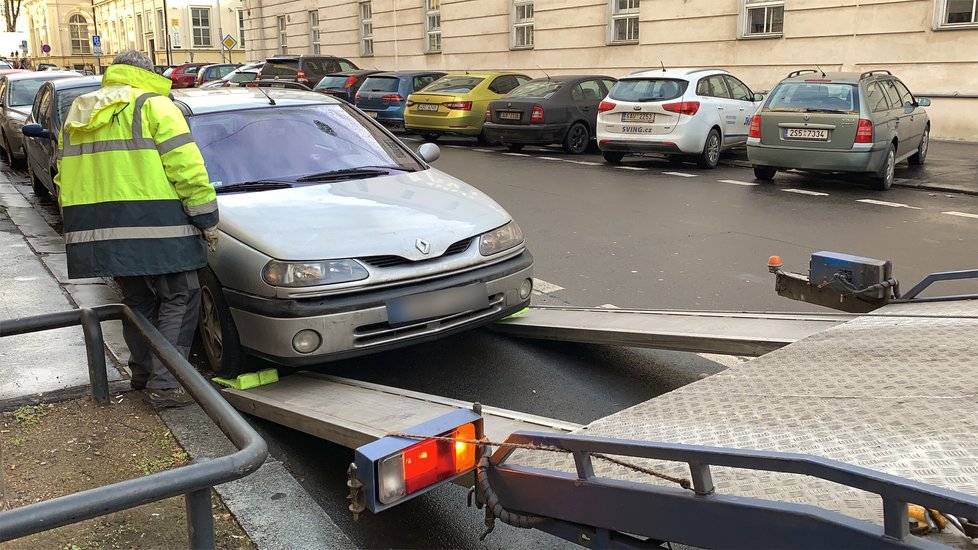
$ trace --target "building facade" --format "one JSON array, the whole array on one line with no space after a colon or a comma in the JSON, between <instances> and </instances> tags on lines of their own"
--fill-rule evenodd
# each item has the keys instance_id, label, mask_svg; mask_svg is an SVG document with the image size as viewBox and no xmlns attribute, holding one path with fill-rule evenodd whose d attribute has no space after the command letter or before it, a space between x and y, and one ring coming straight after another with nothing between
<instances>
[{"instance_id":1,"label":"building facade","mask_svg":"<svg viewBox=\"0 0 978 550\"><path fill-rule=\"evenodd\" d=\"M87 0L24 0L20 17L26 24L30 55L35 65L42 63L51 63L60 67L81 68L93 68L96 61L92 54L90 35L94 32L94 21L92 15L92 3ZM44 46L48 47L48 52L43 52Z\"/></svg>"},{"instance_id":2,"label":"building facade","mask_svg":"<svg viewBox=\"0 0 978 550\"><path fill-rule=\"evenodd\" d=\"M548 73L597 73L618 77L640 69L652 67L718 67L728 69L758 91L768 90L793 69L817 66L826 71L862 71L885 68L901 78L918 95L932 98L931 114L934 138L978 141L978 0L260 0L244 0L244 36L248 59L262 59L272 54L327 53L348 58L365 69L515 70L538 76Z\"/></svg>"}]
</instances>

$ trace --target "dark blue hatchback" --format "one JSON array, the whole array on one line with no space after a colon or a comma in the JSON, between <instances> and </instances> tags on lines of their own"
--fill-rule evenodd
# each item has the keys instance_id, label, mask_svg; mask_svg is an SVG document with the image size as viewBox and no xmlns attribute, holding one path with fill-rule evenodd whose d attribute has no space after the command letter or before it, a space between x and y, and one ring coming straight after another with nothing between
<instances>
[{"instance_id":1,"label":"dark blue hatchback","mask_svg":"<svg viewBox=\"0 0 978 550\"><path fill-rule=\"evenodd\" d=\"M368 76L355 96L356 107L388 128L404 129L404 115L405 103L408 96L447 74L443 72L421 71L401 71L395 72L378 73Z\"/></svg>"}]
</instances>

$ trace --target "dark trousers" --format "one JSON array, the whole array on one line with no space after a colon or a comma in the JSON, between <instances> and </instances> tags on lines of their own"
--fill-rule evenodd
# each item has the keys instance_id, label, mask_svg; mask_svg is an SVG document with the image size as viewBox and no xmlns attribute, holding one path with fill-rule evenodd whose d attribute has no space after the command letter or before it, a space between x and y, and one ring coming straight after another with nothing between
<instances>
[{"instance_id":1,"label":"dark trousers","mask_svg":"<svg viewBox=\"0 0 978 550\"><path fill-rule=\"evenodd\" d=\"M116 278L123 290L123 303L146 317L162 334L187 359L197 326L200 306L200 286L196 270L160 275L124 277ZM132 374L132 386L161 390L179 387L179 383L162 364L140 337L137 331L125 328L124 336L131 353L129 364Z\"/></svg>"}]
</instances>

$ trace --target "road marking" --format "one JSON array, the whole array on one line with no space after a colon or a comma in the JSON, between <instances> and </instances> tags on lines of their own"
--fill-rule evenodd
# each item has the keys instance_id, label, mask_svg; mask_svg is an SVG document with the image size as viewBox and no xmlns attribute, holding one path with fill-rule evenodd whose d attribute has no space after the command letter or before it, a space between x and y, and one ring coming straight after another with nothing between
<instances>
[{"instance_id":1,"label":"road marking","mask_svg":"<svg viewBox=\"0 0 978 550\"><path fill-rule=\"evenodd\" d=\"M789 188L787 189L781 189L781 191L800 194L815 196L827 196L830 194L819 192L800 189Z\"/></svg>"},{"instance_id":2,"label":"road marking","mask_svg":"<svg viewBox=\"0 0 978 550\"><path fill-rule=\"evenodd\" d=\"M855 201L857 202L885 206L893 207L897 208L922 209L918 207L914 207L902 203L898 203L883 201L872 199L860 199Z\"/></svg>"},{"instance_id":3,"label":"road marking","mask_svg":"<svg viewBox=\"0 0 978 550\"><path fill-rule=\"evenodd\" d=\"M638 171L647 171L650 169L646 168L637 167L625 166L616 166L617 169L627 170Z\"/></svg>"},{"instance_id":4,"label":"road marking","mask_svg":"<svg viewBox=\"0 0 978 550\"><path fill-rule=\"evenodd\" d=\"M536 158L544 160L555 161L563 161L564 159L553 157L539 156L541 157L536 157Z\"/></svg>"},{"instance_id":5,"label":"road marking","mask_svg":"<svg viewBox=\"0 0 978 550\"><path fill-rule=\"evenodd\" d=\"M572 160L568 159L564 159L565 162L583 165L592 166L599 166L603 163L599 163L587 161Z\"/></svg>"},{"instance_id":6,"label":"road marking","mask_svg":"<svg viewBox=\"0 0 978 550\"><path fill-rule=\"evenodd\" d=\"M617 306L613 304L609 303L597 306L597 308L602 309L622 309Z\"/></svg>"},{"instance_id":7,"label":"road marking","mask_svg":"<svg viewBox=\"0 0 978 550\"><path fill-rule=\"evenodd\" d=\"M728 180L718 180L719 182L724 183L745 186L758 186L758 183L740 181L738 180Z\"/></svg>"},{"instance_id":8,"label":"road marking","mask_svg":"<svg viewBox=\"0 0 978 550\"><path fill-rule=\"evenodd\" d=\"M533 289L542 293L551 293L559 291L564 289L564 287L535 278L533 280Z\"/></svg>"},{"instance_id":9,"label":"road marking","mask_svg":"<svg viewBox=\"0 0 978 550\"><path fill-rule=\"evenodd\" d=\"M456 145L445 145L445 147L451 148L462 149L467 147Z\"/></svg>"},{"instance_id":10,"label":"road marking","mask_svg":"<svg viewBox=\"0 0 978 550\"><path fill-rule=\"evenodd\" d=\"M677 172L666 171L661 173L665 175L670 175L689 178L692 177L696 177L699 175L695 174L691 174L687 173Z\"/></svg>"},{"instance_id":11,"label":"road marking","mask_svg":"<svg viewBox=\"0 0 978 550\"><path fill-rule=\"evenodd\" d=\"M494 151L486 149L474 148L470 149L473 151L474 151L486 153L493 153Z\"/></svg>"},{"instance_id":12,"label":"road marking","mask_svg":"<svg viewBox=\"0 0 978 550\"><path fill-rule=\"evenodd\" d=\"M530 157L531 155L519 153L509 152L504 152L503 155L513 156L524 157Z\"/></svg>"},{"instance_id":13,"label":"road marking","mask_svg":"<svg viewBox=\"0 0 978 550\"><path fill-rule=\"evenodd\" d=\"M943 214L970 218L974 218L978 219L978 214L967 213L963 212L951 211L946 212L942 212Z\"/></svg>"}]
</instances>

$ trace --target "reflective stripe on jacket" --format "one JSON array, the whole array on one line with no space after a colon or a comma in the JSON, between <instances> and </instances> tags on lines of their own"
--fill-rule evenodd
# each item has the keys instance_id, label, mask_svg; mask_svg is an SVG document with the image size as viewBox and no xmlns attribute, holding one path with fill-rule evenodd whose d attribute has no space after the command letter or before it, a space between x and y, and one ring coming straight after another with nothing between
<instances>
[{"instance_id":1,"label":"reflective stripe on jacket","mask_svg":"<svg viewBox=\"0 0 978 550\"><path fill-rule=\"evenodd\" d=\"M126 65L111 65L105 72L101 89L77 98L71 106L59 139L57 184L63 216L69 278L164 274L198 269L206 265L206 245L199 231L217 225L218 215L215 191L209 180L201 154L191 135L183 114L169 98L170 81L154 73Z\"/></svg>"}]
</instances>

